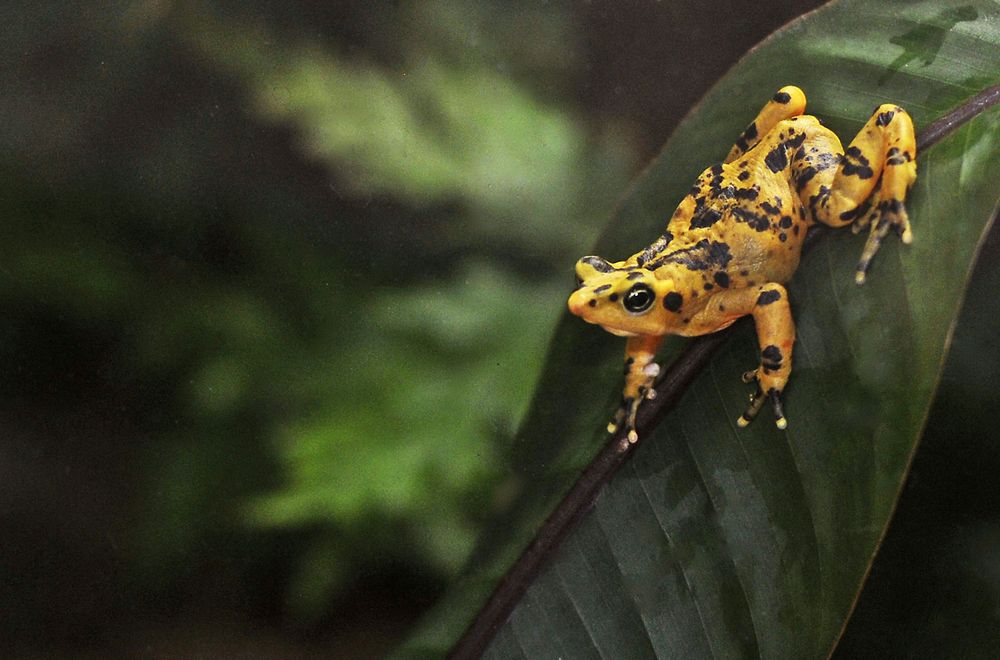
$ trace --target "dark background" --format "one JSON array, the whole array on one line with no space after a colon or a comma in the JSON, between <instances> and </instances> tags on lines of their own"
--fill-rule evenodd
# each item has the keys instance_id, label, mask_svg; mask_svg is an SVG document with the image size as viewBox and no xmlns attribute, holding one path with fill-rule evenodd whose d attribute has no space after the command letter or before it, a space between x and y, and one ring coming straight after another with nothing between
<instances>
[{"instance_id":1,"label":"dark background","mask_svg":"<svg viewBox=\"0 0 1000 660\"><path fill-rule=\"evenodd\" d=\"M460 567L480 525L504 494L492 494L503 472L503 455L538 373L550 326L562 311L574 259L585 252L630 179L710 85L757 40L819 2L7 2L0 27L0 640L20 656L379 656L393 647ZM921 626L891 606L907 579L877 567L860 613L879 621ZM988 512L988 494L970 489L943 508L940 525L971 503ZM970 478L962 470L933 487L953 492ZM892 536L898 564L913 565L912 554ZM864 621L848 634L866 645ZM924 520L908 524L938 539Z\"/></svg>"}]
</instances>

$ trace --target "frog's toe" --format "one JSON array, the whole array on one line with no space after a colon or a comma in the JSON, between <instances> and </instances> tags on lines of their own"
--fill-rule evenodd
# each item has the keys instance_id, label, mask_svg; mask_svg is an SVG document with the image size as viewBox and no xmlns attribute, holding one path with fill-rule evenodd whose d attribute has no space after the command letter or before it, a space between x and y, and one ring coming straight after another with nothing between
<instances>
[{"instance_id":1,"label":"frog's toe","mask_svg":"<svg viewBox=\"0 0 1000 660\"><path fill-rule=\"evenodd\" d=\"M758 386L757 390L750 396L750 402L747 408L737 420L737 425L742 428L747 426L756 418L766 401L770 400L775 416L775 423L778 429L784 430L788 427L787 419L784 414L779 391L775 389L770 389L765 396L762 389Z\"/></svg>"},{"instance_id":2,"label":"frog's toe","mask_svg":"<svg viewBox=\"0 0 1000 660\"><path fill-rule=\"evenodd\" d=\"M905 218L903 222L894 225L898 235L903 243L908 245L912 243L913 239L913 235L908 218Z\"/></svg>"},{"instance_id":3,"label":"frog's toe","mask_svg":"<svg viewBox=\"0 0 1000 660\"><path fill-rule=\"evenodd\" d=\"M782 430L787 429L787 420L784 414L780 396L781 388L788 379L766 374L760 374L762 368L745 372L742 376L743 383L753 383L757 386L749 396L749 405L737 420L738 426L742 428L747 426L756 418L766 401L770 401L774 412L776 426Z\"/></svg>"},{"instance_id":4,"label":"frog's toe","mask_svg":"<svg viewBox=\"0 0 1000 660\"><path fill-rule=\"evenodd\" d=\"M636 418L639 405L644 399L653 398L648 391L644 391L643 396L624 398L621 403L614 416L607 426L608 433L615 433L623 427L627 430L626 435L630 443L636 443L638 440L638 434L636 428Z\"/></svg>"},{"instance_id":5,"label":"frog's toe","mask_svg":"<svg viewBox=\"0 0 1000 660\"><path fill-rule=\"evenodd\" d=\"M873 223L867 240L856 268L855 279L856 283L860 285L864 283L871 263L889 232L895 229L905 244L912 241L912 233L909 227L909 223L904 210L897 214L883 213L877 222Z\"/></svg>"},{"instance_id":6,"label":"frog's toe","mask_svg":"<svg viewBox=\"0 0 1000 660\"><path fill-rule=\"evenodd\" d=\"M783 430L787 429L787 420L784 415L782 403L780 397L780 392L775 389L771 389L768 393L768 398L770 399L775 417L775 423L778 429Z\"/></svg>"},{"instance_id":7,"label":"frog's toe","mask_svg":"<svg viewBox=\"0 0 1000 660\"><path fill-rule=\"evenodd\" d=\"M625 420L627 430L627 437L629 442L635 444L638 440L638 434L636 428L636 420L639 404L644 400L645 395L634 398L626 399L627 410Z\"/></svg>"},{"instance_id":8,"label":"frog's toe","mask_svg":"<svg viewBox=\"0 0 1000 660\"><path fill-rule=\"evenodd\" d=\"M877 253L889 232L894 230L904 244L912 244L913 236L905 206L901 200L884 200L878 203L874 212L877 219L872 221L869 235L864 247L856 269L855 280L858 285L863 284L872 260Z\"/></svg>"},{"instance_id":9,"label":"frog's toe","mask_svg":"<svg viewBox=\"0 0 1000 660\"><path fill-rule=\"evenodd\" d=\"M624 398L607 426L607 433L614 434L619 429L626 416L626 403Z\"/></svg>"},{"instance_id":10,"label":"frog's toe","mask_svg":"<svg viewBox=\"0 0 1000 660\"><path fill-rule=\"evenodd\" d=\"M905 244L912 241L912 233L907 211L904 202L900 200L890 200L883 202L884 208L881 217L886 220L901 238Z\"/></svg>"},{"instance_id":11,"label":"frog's toe","mask_svg":"<svg viewBox=\"0 0 1000 660\"><path fill-rule=\"evenodd\" d=\"M638 441L638 433L634 426L630 425L626 425L627 431L626 436L629 443L633 444ZM619 429L620 422L613 421L608 423L607 429L608 433L613 434Z\"/></svg>"},{"instance_id":12,"label":"frog's toe","mask_svg":"<svg viewBox=\"0 0 1000 660\"><path fill-rule=\"evenodd\" d=\"M748 426L757 416L764 404L765 398L759 384L758 385L755 392L750 395L750 404L737 420L737 425L742 428Z\"/></svg>"}]
</instances>

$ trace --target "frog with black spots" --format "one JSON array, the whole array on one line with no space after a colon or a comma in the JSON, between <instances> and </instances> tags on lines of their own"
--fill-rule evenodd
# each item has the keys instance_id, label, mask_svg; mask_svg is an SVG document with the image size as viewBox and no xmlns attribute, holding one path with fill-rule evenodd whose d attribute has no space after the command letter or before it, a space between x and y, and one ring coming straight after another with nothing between
<instances>
[{"instance_id":1,"label":"frog with black spots","mask_svg":"<svg viewBox=\"0 0 1000 660\"><path fill-rule=\"evenodd\" d=\"M576 263L578 287L567 300L570 312L616 335L627 337L623 401L608 428L612 433L624 424L629 442L637 442L636 413L642 400L655 396L654 381L660 370L654 358L664 335L698 336L722 330L745 315L754 317L760 350L760 365L743 376L745 382L757 384L749 406L736 422L743 427L754 419L766 401L770 401L780 430L787 426L780 399L791 372L795 328L784 284L795 274L807 229L817 223L838 227L850 224L855 232L870 229L855 272L855 282L863 284L871 262L887 234L894 229L905 244L913 241L904 200L916 176L916 147L912 120L903 109L890 103L879 106L845 151L838 137L805 111L805 94L793 85L779 90L737 140L724 162L705 169L673 214L664 233L651 244L623 261L611 262L596 256L585 256Z\"/></svg>"}]
</instances>

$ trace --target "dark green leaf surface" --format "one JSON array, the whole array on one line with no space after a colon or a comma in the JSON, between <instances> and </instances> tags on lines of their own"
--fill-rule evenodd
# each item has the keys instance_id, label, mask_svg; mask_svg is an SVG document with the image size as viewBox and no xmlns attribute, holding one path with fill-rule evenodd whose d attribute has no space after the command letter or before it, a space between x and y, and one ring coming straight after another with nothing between
<instances>
[{"instance_id":1,"label":"dark green leaf surface","mask_svg":"<svg viewBox=\"0 0 1000 660\"><path fill-rule=\"evenodd\" d=\"M734 426L749 394L738 375L757 364L753 326L744 323L655 432L649 433L522 598L486 653L491 658L800 657L824 656L835 643L889 519L910 458L920 436L980 239L996 208L1000 186L1000 112L991 109L919 156L918 179L908 203L915 239L910 247L891 240L880 252L864 288L853 284L853 269L864 241L846 231L830 232L805 258L789 289L798 328L794 370L784 402L790 429L777 431L767 410L748 430ZM798 84L809 97L809 109L848 142L880 102L896 102L912 113L918 130L983 88L1000 82L1000 5L977 1L960 8L941 2L888 3L837 1L782 30L745 58L711 91L628 195L595 251L610 258L622 259L655 236L701 169L720 159L763 102L782 84ZM545 373L515 448L509 490L515 493L511 505L481 542L467 573L400 652L406 657L443 655L455 642L546 517L606 439L602 429L620 387L623 342L573 318L564 319L557 331ZM669 340L660 361L669 362L683 346L683 340Z\"/></svg>"}]
</instances>

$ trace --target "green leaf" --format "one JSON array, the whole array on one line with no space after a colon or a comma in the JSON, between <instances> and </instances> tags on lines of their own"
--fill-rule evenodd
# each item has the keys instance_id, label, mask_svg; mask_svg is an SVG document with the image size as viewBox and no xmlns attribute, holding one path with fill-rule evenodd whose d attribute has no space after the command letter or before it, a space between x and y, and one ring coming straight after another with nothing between
<instances>
[{"instance_id":1,"label":"green leaf","mask_svg":"<svg viewBox=\"0 0 1000 660\"><path fill-rule=\"evenodd\" d=\"M907 203L916 239L910 247L891 240L880 252L864 288L854 285L852 275L863 240L847 231L830 232L808 253L789 288L798 329L794 371L784 404L791 425L785 433L775 429L767 412L747 430L735 428L749 392L738 376L757 362L753 325L742 323L673 410L641 444L533 580L485 653L494 658L825 656L836 643L888 522L930 407L978 247L998 204L1000 114L994 109L976 117L919 156L918 180ZM798 84L809 96L809 109L848 142L880 102L896 102L911 112L919 130L986 87L1000 82L1000 6L978 1L957 9L940 2L883 3L856 1L834 2L781 30L749 54L712 89L631 191L595 251L613 259L623 258L654 238L701 169L721 159L763 102L783 84ZM466 573L400 652L405 657L439 656L451 648L558 502L607 440L602 428L619 393L622 342L572 317L559 325L535 399L514 448L509 488L518 495L480 542ZM660 361L671 362L686 342L669 340Z\"/></svg>"}]
</instances>

